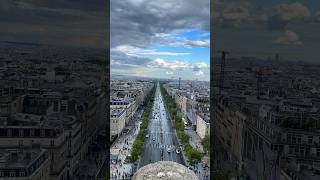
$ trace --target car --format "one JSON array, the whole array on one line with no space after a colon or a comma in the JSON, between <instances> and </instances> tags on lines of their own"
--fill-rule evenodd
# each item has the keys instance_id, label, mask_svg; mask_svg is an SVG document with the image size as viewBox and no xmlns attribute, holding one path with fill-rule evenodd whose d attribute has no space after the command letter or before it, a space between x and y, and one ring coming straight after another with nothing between
<instances>
[{"instance_id":1,"label":"car","mask_svg":"<svg viewBox=\"0 0 320 180\"><path fill-rule=\"evenodd\" d=\"M155 141L155 137L153 137L153 141Z\"/></svg>"},{"instance_id":2,"label":"car","mask_svg":"<svg viewBox=\"0 0 320 180\"><path fill-rule=\"evenodd\" d=\"M168 147L167 150L168 154L169 153L171 152L171 148Z\"/></svg>"},{"instance_id":3,"label":"car","mask_svg":"<svg viewBox=\"0 0 320 180\"><path fill-rule=\"evenodd\" d=\"M147 133L146 138L149 138L149 134L148 135Z\"/></svg>"},{"instance_id":4,"label":"car","mask_svg":"<svg viewBox=\"0 0 320 180\"><path fill-rule=\"evenodd\" d=\"M176 153L179 154L180 154L180 150L178 149L176 149Z\"/></svg>"}]
</instances>

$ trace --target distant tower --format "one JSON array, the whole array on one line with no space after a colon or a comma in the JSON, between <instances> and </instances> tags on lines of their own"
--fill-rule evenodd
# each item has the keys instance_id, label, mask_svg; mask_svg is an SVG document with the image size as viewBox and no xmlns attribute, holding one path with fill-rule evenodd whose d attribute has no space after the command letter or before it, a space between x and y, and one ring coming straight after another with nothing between
<instances>
[{"instance_id":1,"label":"distant tower","mask_svg":"<svg viewBox=\"0 0 320 180\"><path fill-rule=\"evenodd\" d=\"M192 80L189 84L190 89L190 93L194 93L193 92Z\"/></svg>"},{"instance_id":2,"label":"distant tower","mask_svg":"<svg viewBox=\"0 0 320 180\"><path fill-rule=\"evenodd\" d=\"M179 89L180 91L181 81L181 77L179 77Z\"/></svg>"},{"instance_id":3,"label":"distant tower","mask_svg":"<svg viewBox=\"0 0 320 180\"><path fill-rule=\"evenodd\" d=\"M225 66L226 54L227 54L229 53L225 51L221 51L221 55L220 68L220 74L219 89L219 95L221 95L224 85L224 76Z\"/></svg>"}]
</instances>

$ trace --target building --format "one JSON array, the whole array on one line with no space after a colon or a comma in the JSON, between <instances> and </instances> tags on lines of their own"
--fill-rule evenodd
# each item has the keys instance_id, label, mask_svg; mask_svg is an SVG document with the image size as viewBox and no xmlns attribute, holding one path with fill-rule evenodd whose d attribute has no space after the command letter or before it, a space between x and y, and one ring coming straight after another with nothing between
<instances>
[{"instance_id":1,"label":"building","mask_svg":"<svg viewBox=\"0 0 320 180\"><path fill-rule=\"evenodd\" d=\"M111 81L110 104L110 126L111 130L110 135L110 140L112 141L122 133L126 125L128 125L130 121L134 116L141 105L143 105L147 94L148 94L154 85L152 82L146 81L136 81L116 80Z\"/></svg>"},{"instance_id":2,"label":"building","mask_svg":"<svg viewBox=\"0 0 320 180\"><path fill-rule=\"evenodd\" d=\"M187 97L182 95L183 94L176 94L175 97L175 102L177 106L177 107L183 115L184 116L187 112Z\"/></svg>"},{"instance_id":3,"label":"building","mask_svg":"<svg viewBox=\"0 0 320 180\"><path fill-rule=\"evenodd\" d=\"M11 180L9 179L16 180L49 180L49 172L50 165L49 156L47 151L42 149L30 149L26 150L16 149L0 149L0 156L1 160L0 165L0 180Z\"/></svg>"},{"instance_id":4,"label":"building","mask_svg":"<svg viewBox=\"0 0 320 180\"><path fill-rule=\"evenodd\" d=\"M210 119L208 115L206 114L200 114L202 115L197 115L196 131L200 138L202 139L206 136L210 136Z\"/></svg>"},{"instance_id":5,"label":"building","mask_svg":"<svg viewBox=\"0 0 320 180\"><path fill-rule=\"evenodd\" d=\"M127 118L126 113L126 109L124 108L119 108L117 109L110 109L110 132L111 140L112 140L120 135L124 128L126 124L126 120Z\"/></svg>"}]
</instances>

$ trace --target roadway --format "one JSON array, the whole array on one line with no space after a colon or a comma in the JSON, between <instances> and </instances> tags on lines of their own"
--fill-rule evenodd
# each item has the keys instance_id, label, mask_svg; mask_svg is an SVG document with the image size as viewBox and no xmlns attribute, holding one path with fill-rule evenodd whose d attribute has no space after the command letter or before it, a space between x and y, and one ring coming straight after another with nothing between
<instances>
[{"instance_id":1,"label":"roadway","mask_svg":"<svg viewBox=\"0 0 320 180\"><path fill-rule=\"evenodd\" d=\"M172 125L168 117L167 118L167 113L165 108L163 99L160 90L160 86L158 82L156 89L152 112L149 120L148 133L144 146L144 151L142 155L140 160L139 167L142 167L150 163L153 163L159 161L173 161L184 165L184 163L178 141L176 136L173 132ZM179 153L175 150L178 149Z\"/></svg>"}]
</instances>

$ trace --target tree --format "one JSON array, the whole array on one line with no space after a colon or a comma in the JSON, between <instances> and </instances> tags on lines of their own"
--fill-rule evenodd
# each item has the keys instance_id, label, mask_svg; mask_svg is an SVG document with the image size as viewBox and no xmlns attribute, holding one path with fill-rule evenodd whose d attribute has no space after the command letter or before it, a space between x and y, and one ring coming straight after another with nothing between
<instances>
[{"instance_id":1,"label":"tree","mask_svg":"<svg viewBox=\"0 0 320 180\"><path fill-rule=\"evenodd\" d=\"M206 135L202 140L201 143L203 146L204 150L206 153L210 151L210 136Z\"/></svg>"}]
</instances>

